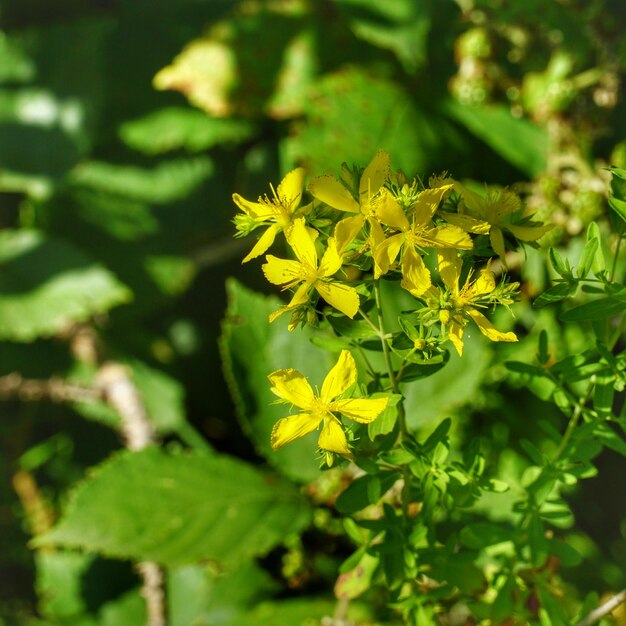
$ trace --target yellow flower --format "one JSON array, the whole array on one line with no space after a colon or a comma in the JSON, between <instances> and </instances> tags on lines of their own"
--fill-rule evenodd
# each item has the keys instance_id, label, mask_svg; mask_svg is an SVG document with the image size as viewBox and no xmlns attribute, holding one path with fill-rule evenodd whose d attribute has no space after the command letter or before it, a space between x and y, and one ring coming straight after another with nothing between
<instances>
[{"instance_id":1,"label":"yellow flower","mask_svg":"<svg viewBox=\"0 0 626 626\"><path fill-rule=\"evenodd\" d=\"M303 218L296 218L286 237L298 260L281 259L271 255L266 256L267 261L262 267L265 276L271 284L282 285L284 290L299 285L289 304L270 315L270 323L285 311L291 311L308 304L310 293L313 288L330 305L351 318L357 313L359 306L359 296L354 288L330 279L342 266L342 258L337 249L336 243L333 238L329 238L327 248L319 264L315 243L316 234L306 227ZM289 330L293 329L291 324Z\"/></svg>"},{"instance_id":2,"label":"yellow flower","mask_svg":"<svg viewBox=\"0 0 626 626\"><path fill-rule=\"evenodd\" d=\"M356 363L348 350L343 350L334 366L326 376L318 396L313 390L304 376L295 369L286 369L273 372L268 377L272 385L272 392L282 400L301 409L299 413L283 418L276 423L271 433L271 446L275 450L315 430L324 423L317 443L322 451L345 455L350 455L347 439L338 414L360 423L369 423L378 417L387 406L388 398L378 398L372 399L358 398L338 399L356 382L357 376Z\"/></svg>"},{"instance_id":3,"label":"yellow flower","mask_svg":"<svg viewBox=\"0 0 626 626\"><path fill-rule=\"evenodd\" d=\"M385 194L379 204L378 217L381 222L401 231L377 243L373 251L375 279L387 272L403 247L402 266L402 286L415 296L420 296L426 292L431 284L431 275L418 252L426 248L449 248L469 250L473 245L470 236L462 229L453 225L434 226L432 218L441 200L447 191L451 189L452 185L445 185L437 188L427 189L418 194L410 211L411 223L396 199L389 193Z\"/></svg>"},{"instance_id":4,"label":"yellow flower","mask_svg":"<svg viewBox=\"0 0 626 626\"><path fill-rule=\"evenodd\" d=\"M504 190L488 192L485 197L468 189L460 183L454 182L454 188L462 196L457 213L440 212L442 216L449 222L475 234L489 234L491 247L505 264L505 248L503 231L508 231L520 241L536 241L553 227L534 223L517 224L511 223L511 215L521 208L521 201L518 195L508 190Z\"/></svg>"},{"instance_id":5,"label":"yellow flower","mask_svg":"<svg viewBox=\"0 0 626 626\"><path fill-rule=\"evenodd\" d=\"M375 238L382 238L382 228L376 217L378 195L389 175L390 158L387 152L380 150L365 169L358 183L358 202L353 196L351 192L340 182L332 176L323 176L315 178L309 183L308 190L317 199L338 210L356 215L344 219L337 223L334 233L340 253L351 243L366 223L370 225L371 235ZM356 188L356 181L352 180L351 173L343 171L348 175L348 183Z\"/></svg>"},{"instance_id":6,"label":"yellow flower","mask_svg":"<svg viewBox=\"0 0 626 626\"><path fill-rule=\"evenodd\" d=\"M239 236L246 235L259 226L269 226L262 235L248 255L243 259L244 263L265 253L272 244L277 234L282 230L287 234L291 227L295 217L308 211L309 206L299 207L304 186L304 176L305 172L303 168L296 168L287 174L278 186L277 190L270 184L273 198L269 198L267 195L259 197L257 202L248 201L235 192L232 197L236 205L243 211L243 215L236 215L235 222Z\"/></svg>"},{"instance_id":7,"label":"yellow flower","mask_svg":"<svg viewBox=\"0 0 626 626\"><path fill-rule=\"evenodd\" d=\"M448 335L460 356L462 356L464 327L468 318L474 321L483 335L492 341L499 342L516 342L519 338L512 332L503 332L496 329L491 323L478 309L486 307L495 301L492 296L496 287L495 276L488 266L480 271L477 279L472 282L472 272L467 278L463 286L459 285L462 262L460 257L455 251L443 249L438 252L438 260L439 272L448 292L443 294L437 287L431 287L426 296L431 306L439 308L439 317L442 324L449 326Z\"/></svg>"}]
</instances>

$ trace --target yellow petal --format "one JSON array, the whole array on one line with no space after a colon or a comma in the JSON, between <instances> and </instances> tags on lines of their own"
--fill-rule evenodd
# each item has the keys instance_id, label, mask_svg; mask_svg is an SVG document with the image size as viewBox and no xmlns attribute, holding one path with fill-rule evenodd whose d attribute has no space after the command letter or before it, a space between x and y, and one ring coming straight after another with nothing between
<instances>
[{"instance_id":1,"label":"yellow petal","mask_svg":"<svg viewBox=\"0 0 626 626\"><path fill-rule=\"evenodd\" d=\"M449 184L443 186L425 190L419 193L413 210L415 215L415 222L419 224L425 224L432 218L445 194L453 187Z\"/></svg>"},{"instance_id":2,"label":"yellow petal","mask_svg":"<svg viewBox=\"0 0 626 626\"><path fill-rule=\"evenodd\" d=\"M318 440L318 445L320 449L344 455L349 455L350 451L347 444L346 436L341 425L337 419L333 418L326 418Z\"/></svg>"},{"instance_id":3,"label":"yellow petal","mask_svg":"<svg viewBox=\"0 0 626 626\"><path fill-rule=\"evenodd\" d=\"M363 215L360 214L355 216L349 217L342 220L337 223L334 230L334 237L336 240L338 249L341 255L357 235L365 223L365 219Z\"/></svg>"},{"instance_id":4,"label":"yellow petal","mask_svg":"<svg viewBox=\"0 0 626 626\"><path fill-rule=\"evenodd\" d=\"M353 287L337 282L328 282L320 280L313 284L315 288L325 301L330 305L352 319L356 314L360 305L358 293Z\"/></svg>"},{"instance_id":5,"label":"yellow petal","mask_svg":"<svg viewBox=\"0 0 626 626\"><path fill-rule=\"evenodd\" d=\"M463 229L463 230L477 234L488 234L492 225L485 221L477 219L467 215L451 213L443 211L440 211L438 215L442 217L451 224L455 225Z\"/></svg>"},{"instance_id":6,"label":"yellow petal","mask_svg":"<svg viewBox=\"0 0 626 626\"><path fill-rule=\"evenodd\" d=\"M379 198L378 197L375 204L376 216L379 221L389 226L406 230L409 228L409 222L401 207L397 201L388 190L383 189Z\"/></svg>"},{"instance_id":7,"label":"yellow petal","mask_svg":"<svg viewBox=\"0 0 626 626\"><path fill-rule=\"evenodd\" d=\"M302 413L281 419L274 425L271 435L271 445L274 450L278 450L282 446L308 434L318 427L322 418L317 414Z\"/></svg>"},{"instance_id":8,"label":"yellow petal","mask_svg":"<svg viewBox=\"0 0 626 626\"><path fill-rule=\"evenodd\" d=\"M360 204L364 205L368 202L370 198L376 194L385 182L389 175L390 163L390 158L387 152L383 150L379 150L365 169L361 177L359 188Z\"/></svg>"},{"instance_id":9,"label":"yellow petal","mask_svg":"<svg viewBox=\"0 0 626 626\"><path fill-rule=\"evenodd\" d=\"M518 195L506 189L489 193L487 197L486 207L492 222L499 222L501 218L518 210L521 206L521 201Z\"/></svg>"},{"instance_id":10,"label":"yellow petal","mask_svg":"<svg viewBox=\"0 0 626 626\"><path fill-rule=\"evenodd\" d=\"M321 260L318 272L319 276L324 277L328 277L334 275L341 267L343 263L342 257L338 250L336 240L332 237L327 240L327 247Z\"/></svg>"},{"instance_id":11,"label":"yellow petal","mask_svg":"<svg viewBox=\"0 0 626 626\"><path fill-rule=\"evenodd\" d=\"M352 420L362 423L370 423L378 417L386 407L388 402L388 398L375 398L371 399L354 399L338 400L333 403L333 409Z\"/></svg>"},{"instance_id":12,"label":"yellow petal","mask_svg":"<svg viewBox=\"0 0 626 626\"><path fill-rule=\"evenodd\" d=\"M399 233L388 238L375 247L372 255L375 263L374 270L374 279L388 272L390 267L395 261L403 244L405 237L403 233Z\"/></svg>"},{"instance_id":13,"label":"yellow petal","mask_svg":"<svg viewBox=\"0 0 626 626\"><path fill-rule=\"evenodd\" d=\"M352 355L348 350L342 350L337 362L327 375L323 383L320 395L321 401L328 403L333 399L345 392L356 380L357 376L356 364Z\"/></svg>"},{"instance_id":14,"label":"yellow petal","mask_svg":"<svg viewBox=\"0 0 626 626\"><path fill-rule=\"evenodd\" d=\"M518 339L514 332L504 332L497 330L485 316L476 309L469 309L467 312L477 325L482 334L492 341L497 342L517 342Z\"/></svg>"},{"instance_id":15,"label":"yellow petal","mask_svg":"<svg viewBox=\"0 0 626 626\"><path fill-rule=\"evenodd\" d=\"M271 313L268 317L269 324L273 322L279 317L286 312L291 310L291 307L287 306L284 306L279 309Z\"/></svg>"},{"instance_id":16,"label":"yellow petal","mask_svg":"<svg viewBox=\"0 0 626 626\"><path fill-rule=\"evenodd\" d=\"M286 175L278 186L277 193L282 205L289 209L293 212L298 206L301 200L304 185L305 169L300 167L291 171Z\"/></svg>"},{"instance_id":17,"label":"yellow petal","mask_svg":"<svg viewBox=\"0 0 626 626\"><path fill-rule=\"evenodd\" d=\"M313 268L317 268L317 254L315 246L315 237L312 236L305 224L304 218L297 218L286 235L288 242L300 262Z\"/></svg>"},{"instance_id":18,"label":"yellow petal","mask_svg":"<svg viewBox=\"0 0 626 626\"><path fill-rule=\"evenodd\" d=\"M266 252L273 243L276 235L281 229L279 224L272 224L263 234L259 239L248 255L243 259L242 263L246 263L250 260L259 256Z\"/></svg>"},{"instance_id":19,"label":"yellow petal","mask_svg":"<svg viewBox=\"0 0 626 626\"><path fill-rule=\"evenodd\" d=\"M486 210L486 199L478 193L471 191L461 184L455 181L454 186L455 190L461 195L462 200L459 209L459 213L465 213L479 220L489 221L489 217Z\"/></svg>"},{"instance_id":20,"label":"yellow petal","mask_svg":"<svg viewBox=\"0 0 626 626\"><path fill-rule=\"evenodd\" d=\"M473 248L473 242L469 235L460 227L452 225L442 225L433 229L428 236L432 241L432 245L436 247L444 247L455 248L458 250L468 250Z\"/></svg>"},{"instance_id":21,"label":"yellow petal","mask_svg":"<svg viewBox=\"0 0 626 626\"><path fill-rule=\"evenodd\" d=\"M253 202L247 200L235 192L232 196L234 203L247 215L259 221L264 221L271 218L275 215L275 211L270 205Z\"/></svg>"},{"instance_id":22,"label":"yellow petal","mask_svg":"<svg viewBox=\"0 0 626 626\"><path fill-rule=\"evenodd\" d=\"M297 307L301 306L307 303L309 299L309 292L311 288L311 284L305 281L298 288L292 297L288 305L288 309L293 309Z\"/></svg>"},{"instance_id":23,"label":"yellow petal","mask_svg":"<svg viewBox=\"0 0 626 626\"><path fill-rule=\"evenodd\" d=\"M262 271L269 282L276 285L282 285L295 281L302 280L303 272L303 268L300 262L293 260L281 259L271 255L266 255L266 263L262 265Z\"/></svg>"},{"instance_id":24,"label":"yellow petal","mask_svg":"<svg viewBox=\"0 0 626 626\"><path fill-rule=\"evenodd\" d=\"M440 249L438 252L438 269L441 277L444 283L453 294L457 294L459 291L459 286L458 286L462 264L461 259L455 250L447 249Z\"/></svg>"},{"instance_id":25,"label":"yellow petal","mask_svg":"<svg viewBox=\"0 0 626 626\"><path fill-rule=\"evenodd\" d=\"M504 262L505 252L506 254L503 235L501 229L493 225L490 232L490 242L492 247L494 251L500 258L502 262Z\"/></svg>"},{"instance_id":26,"label":"yellow petal","mask_svg":"<svg viewBox=\"0 0 626 626\"><path fill-rule=\"evenodd\" d=\"M401 286L412 294L419 297L425 293L431 286L431 275L422 258L417 254L412 246L405 246L402 262L402 277Z\"/></svg>"},{"instance_id":27,"label":"yellow petal","mask_svg":"<svg viewBox=\"0 0 626 626\"><path fill-rule=\"evenodd\" d=\"M449 338L454 346L459 356L462 356L463 347L463 343L462 338L464 333L464 329L462 325L453 320L450 325L449 330Z\"/></svg>"},{"instance_id":28,"label":"yellow petal","mask_svg":"<svg viewBox=\"0 0 626 626\"><path fill-rule=\"evenodd\" d=\"M467 294L470 300L475 297L493 292L496 287L495 277L488 267L481 270L478 277L475 282L471 285L467 291Z\"/></svg>"},{"instance_id":29,"label":"yellow petal","mask_svg":"<svg viewBox=\"0 0 626 626\"><path fill-rule=\"evenodd\" d=\"M516 238L522 241L534 241L540 238L547 232L553 228L553 224L532 226L525 226L511 225L507 224L502 226L507 230L513 234Z\"/></svg>"},{"instance_id":30,"label":"yellow petal","mask_svg":"<svg viewBox=\"0 0 626 626\"><path fill-rule=\"evenodd\" d=\"M322 176L314 179L309 183L308 188L309 192L317 199L338 210L354 213L360 213L360 209L359 205L348 190L341 183L331 176Z\"/></svg>"},{"instance_id":31,"label":"yellow petal","mask_svg":"<svg viewBox=\"0 0 626 626\"><path fill-rule=\"evenodd\" d=\"M300 408L304 409L309 408L315 399L314 392L306 379L298 370L291 369L276 370L267 376L272 386L271 391L280 398Z\"/></svg>"}]
</instances>

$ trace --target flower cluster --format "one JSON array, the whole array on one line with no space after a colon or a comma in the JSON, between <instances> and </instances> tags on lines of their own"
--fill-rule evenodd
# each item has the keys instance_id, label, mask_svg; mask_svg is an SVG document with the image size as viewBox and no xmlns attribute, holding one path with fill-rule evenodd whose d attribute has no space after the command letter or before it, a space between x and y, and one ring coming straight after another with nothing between
<instances>
[{"instance_id":1,"label":"flower cluster","mask_svg":"<svg viewBox=\"0 0 626 626\"><path fill-rule=\"evenodd\" d=\"M272 185L272 197L264 196L253 203L234 193L233 199L242 212L234 218L239 236L261 227L266 229L243 262L266 253L281 231L294 257L284 259L268 253L262 269L268 281L292 292L290 302L271 315L271 321L286 312L291 312L290 331L301 324L315 323L322 312L321 300L352 320L367 299L372 281L399 276L403 287L417 299L415 309L419 324L427 326L429 336L437 335L439 346L449 340L458 352L462 353L464 328L471 321L492 341L517 341L514 333L497 331L483 313L498 304L508 305L514 299L515 283L498 283L486 254L499 258L499 268L506 269L506 249L517 248L519 241L533 242L544 234L548 228L524 216L520 198L510 190L488 191L483 195L448 177L432 177L427 187L416 179L410 182L402 172L391 172L389 155L381 149L364 169L343 167L340 179L328 175L314 178L307 187L313 202L302 205L305 179L303 167L289 172L275 190ZM356 274L360 281L348 280ZM436 285L433 275L440 277Z\"/></svg>"},{"instance_id":2,"label":"flower cluster","mask_svg":"<svg viewBox=\"0 0 626 626\"><path fill-rule=\"evenodd\" d=\"M486 191L484 195L445 175L429 179L428 186L391 169L389 155L381 149L365 168L342 166L340 178L328 175L313 178L306 188L312 200L304 205L305 173L302 167L288 173L272 194L251 202L234 193L233 200L242 212L234 218L239 237L261 228L265 230L243 262L265 254L281 232L291 253L285 257L266 254L262 270L268 281L291 293L289 302L270 315L270 322L289 311L289 330L327 318L331 324L339 313L353 320L358 314L376 330L377 322L368 317L381 280L399 280L401 287L414 297L414 310L405 315L401 325L405 344L410 344L410 355L396 351L397 356L414 358L419 352L425 360L442 351L448 341L461 356L465 327L472 322L485 337L496 342L517 342L515 332L498 330L484 314L498 305L508 306L514 301L518 284L506 280L506 252L525 242L534 242L546 232L546 227L525 216L520 198L512 190ZM362 423L374 419L384 408L383 403L370 400L336 400L356 377L355 361L344 352L324 383L320 396L315 395L302 375L292 370L280 370L270 375L273 391L284 400L300 408L302 412L277 422L271 444L276 448L323 425L318 446L325 452L349 455L349 447L337 413ZM385 349L395 350L397 337L380 333ZM491 266L494 257L501 276L499 282ZM359 403L375 403L360 412ZM339 370L343 371L343 384L338 384Z\"/></svg>"}]
</instances>

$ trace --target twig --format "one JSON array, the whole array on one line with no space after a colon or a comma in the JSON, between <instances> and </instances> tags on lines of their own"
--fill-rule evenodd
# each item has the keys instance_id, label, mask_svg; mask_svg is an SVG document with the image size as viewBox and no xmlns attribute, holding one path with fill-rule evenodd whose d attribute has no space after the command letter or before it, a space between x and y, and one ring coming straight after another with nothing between
<instances>
[{"instance_id":1,"label":"twig","mask_svg":"<svg viewBox=\"0 0 626 626\"><path fill-rule=\"evenodd\" d=\"M598 621L610 613L622 603L626 602L626 589L623 589L622 591L613 596L608 600L597 608L592 611L582 620L575 626L590 626Z\"/></svg>"},{"instance_id":2,"label":"twig","mask_svg":"<svg viewBox=\"0 0 626 626\"><path fill-rule=\"evenodd\" d=\"M97 380L103 396L106 401L120 416L122 433L127 448L131 450L141 450L154 441L154 431L150 422L137 388L131 379L128 369L122 365L115 363L105 363L99 370Z\"/></svg>"},{"instance_id":3,"label":"twig","mask_svg":"<svg viewBox=\"0 0 626 626\"><path fill-rule=\"evenodd\" d=\"M128 449L138 451L153 443L155 439L155 434L139 393L132 379L128 368L117 363L105 363L99 370L97 380L103 395L108 404L121 416L121 431ZM146 561L137 564L137 570L142 580L141 594L144 598L146 603L147 619L146 626L166 626L166 613L163 569L156 563Z\"/></svg>"},{"instance_id":4,"label":"twig","mask_svg":"<svg viewBox=\"0 0 626 626\"><path fill-rule=\"evenodd\" d=\"M52 528L54 521L54 516L53 512L42 496L38 486L33 476L30 472L22 471L18 471L13 477L12 481L14 489L23 507L33 535L37 536L43 534Z\"/></svg>"},{"instance_id":5,"label":"twig","mask_svg":"<svg viewBox=\"0 0 626 626\"><path fill-rule=\"evenodd\" d=\"M145 598L147 614L147 626L166 626L165 613L166 615L164 584L164 576L163 571L158 564L151 562L142 562L137 564L137 569L143 581L141 592L142 597Z\"/></svg>"},{"instance_id":6,"label":"twig","mask_svg":"<svg viewBox=\"0 0 626 626\"><path fill-rule=\"evenodd\" d=\"M45 380L27 379L16 373L13 373L0 377L0 400L15 397L25 401L35 401L45 399L55 402L95 402L102 399L102 395L99 390L75 384L71 384L60 378L54 377Z\"/></svg>"}]
</instances>

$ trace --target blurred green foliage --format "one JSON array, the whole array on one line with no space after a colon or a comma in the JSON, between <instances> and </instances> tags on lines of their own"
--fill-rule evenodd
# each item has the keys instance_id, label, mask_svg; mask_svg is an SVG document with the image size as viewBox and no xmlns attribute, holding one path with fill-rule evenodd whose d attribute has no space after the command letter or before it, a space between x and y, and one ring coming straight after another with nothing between
<instances>
[{"instance_id":1,"label":"blurred green foliage","mask_svg":"<svg viewBox=\"0 0 626 626\"><path fill-rule=\"evenodd\" d=\"M542 241L560 250L549 265L545 251L529 249L522 268L519 254L510 266L523 285L524 300L515 309L520 344L494 347L472 336L463 361L456 358L408 398L411 427L424 439L444 416L455 417L449 436L453 456L469 436L482 436L488 472L513 486L509 493L488 492L475 506L476 522L462 529L458 541L469 550L494 549L503 538L492 521L511 520L516 485L527 485L542 457L556 448L565 423L542 379L504 362L533 363L542 329L549 333L551 358L606 358L592 352L594 312L608 305L624 310L621 294L573 308L559 320L561 300L580 286L568 268L576 267L587 240L608 241L609 223L623 232L624 180L616 173L609 212L610 165L626 169L626 102L622 94L626 65L626 16L620 0L510 1L499 0L265 0L0 0L0 472L0 625L78 626L143 625L145 610L130 559L154 558L167 565L168 612L171 626L296 626L334 613L331 590L340 565L355 546L336 520L335 498L352 478L339 470L320 474L306 441L277 455L270 452L268 434L277 416L264 383L269 370L289 365L315 378L328 367L327 356L303 334L288 338L285 326L267 326L265 315L276 307L253 272L241 273L240 262L249 244L232 238L233 191L253 198L297 164L310 174L335 173L341 161L365 164L380 147L390 151L395 166L427 176L447 170L456 178L516 187L532 213L556 226ZM557 556L558 591L581 616L596 606L600 594L626 587L626 506L622 497L624 441L612 430L590 432L579 441L581 466L600 477L565 494L574 515L560 509L562 536L544 539L545 553L531 556L538 566L547 553ZM136 454L119 452L118 417L104 402L52 402L46 393L16 393L11 376L90 386L103 360L126 363L164 447ZM529 594L528 623L567 624L546 586ZM481 584L474 563L455 560L451 544L448 559L433 558L436 575L470 587ZM376 595L351 603L349 616L360 624L394 623ZM513 574L503 579L488 624L504 623L510 616L514 585ZM606 391L596 405L623 414L623 390ZM529 303L558 278L547 298L555 306L534 310ZM233 511L252 516L230 526L210 517L227 516L230 498ZM113 531L116 507L135 522ZM45 532L64 547L46 550ZM288 482L306 485L307 503ZM601 234L587 233L590 220L598 221ZM588 273L597 255L587 247ZM235 507L247 495L255 507ZM528 532L547 532L540 521ZM274 503L279 490L288 501Z\"/></svg>"}]
</instances>

